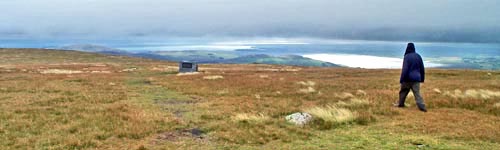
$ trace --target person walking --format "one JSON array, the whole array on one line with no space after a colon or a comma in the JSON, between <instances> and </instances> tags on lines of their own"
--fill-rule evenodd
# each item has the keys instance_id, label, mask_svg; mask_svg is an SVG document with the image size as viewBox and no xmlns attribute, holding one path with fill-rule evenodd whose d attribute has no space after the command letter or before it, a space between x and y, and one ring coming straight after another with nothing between
<instances>
[{"instance_id":1,"label":"person walking","mask_svg":"<svg viewBox=\"0 0 500 150\"><path fill-rule=\"evenodd\" d=\"M399 107L405 107L405 101L408 94L410 90L412 91L416 101L416 103L420 111L427 112L426 105L425 107L424 101L420 93L420 83L424 83L425 77L425 71L423 61L420 55L416 52L414 43L408 43L404 57L403 65L401 74L400 79L401 88L399 94L399 103L396 105Z\"/></svg>"}]
</instances>

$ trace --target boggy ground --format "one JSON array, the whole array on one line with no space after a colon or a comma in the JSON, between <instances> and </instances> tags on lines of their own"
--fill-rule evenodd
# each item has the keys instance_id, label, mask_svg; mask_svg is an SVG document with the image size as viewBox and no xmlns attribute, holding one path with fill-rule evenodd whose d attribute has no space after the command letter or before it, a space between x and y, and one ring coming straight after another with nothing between
<instances>
[{"instance_id":1,"label":"boggy ground","mask_svg":"<svg viewBox=\"0 0 500 150\"><path fill-rule=\"evenodd\" d=\"M0 49L0 149L277 149L497 149L500 145L500 72L494 71L428 69L426 83L422 84L422 93L429 109L427 113L419 112L411 95L406 102L409 107L403 109L391 107L398 97L400 70L297 67L269 65L229 65L221 64L201 65L199 74L178 75L176 71L177 63L145 59L103 55L70 51L61 51L26 49ZM314 114L316 119L311 123L302 127L287 123L284 119L286 115L301 111L313 112L313 110L325 110ZM349 111L343 114L327 113L340 109Z\"/></svg>"}]
</instances>

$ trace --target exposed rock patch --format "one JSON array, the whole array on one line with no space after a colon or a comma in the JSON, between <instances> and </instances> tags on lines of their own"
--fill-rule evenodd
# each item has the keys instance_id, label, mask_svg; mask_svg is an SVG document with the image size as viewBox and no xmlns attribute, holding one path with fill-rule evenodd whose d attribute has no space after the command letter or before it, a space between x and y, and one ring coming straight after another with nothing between
<instances>
[{"instance_id":1,"label":"exposed rock patch","mask_svg":"<svg viewBox=\"0 0 500 150\"><path fill-rule=\"evenodd\" d=\"M311 121L312 121L313 117L308 113L300 112L296 112L298 113L294 113L285 117L286 121L292 123L296 125L301 126L305 125Z\"/></svg>"}]
</instances>

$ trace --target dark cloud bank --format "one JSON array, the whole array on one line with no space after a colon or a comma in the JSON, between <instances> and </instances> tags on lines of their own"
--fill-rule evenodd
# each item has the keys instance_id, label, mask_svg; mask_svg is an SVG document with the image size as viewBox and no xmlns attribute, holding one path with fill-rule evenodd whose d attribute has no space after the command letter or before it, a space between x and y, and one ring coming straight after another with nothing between
<instances>
[{"instance_id":1,"label":"dark cloud bank","mask_svg":"<svg viewBox=\"0 0 500 150\"><path fill-rule=\"evenodd\" d=\"M403 41L458 42L488 42L496 43L500 42L500 2L496 0L423 0L416 2L396 0L312 0L308 1L298 0L253 1L235 0L200 0L184 1L162 0L109 0L105 1L93 0L70 1L62 0L19 0L0 2L4 10L0 15L0 39L59 39L63 38L86 39L111 39L115 38L128 39L178 38L189 37L207 38L220 37L269 37L343 39L372 40Z\"/></svg>"}]
</instances>

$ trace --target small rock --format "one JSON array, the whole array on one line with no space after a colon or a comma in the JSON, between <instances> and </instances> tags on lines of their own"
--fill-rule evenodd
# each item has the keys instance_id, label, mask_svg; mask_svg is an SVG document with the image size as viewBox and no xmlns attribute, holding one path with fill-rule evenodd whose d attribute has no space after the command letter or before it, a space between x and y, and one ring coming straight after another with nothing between
<instances>
[{"instance_id":1,"label":"small rock","mask_svg":"<svg viewBox=\"0 0 500 150\"><path fill-rule=\"evenodd\" d=\"M190 130L190 133L194 136L201 136L203 133L203 131L197 128L194 128Z\"/></svg>"},{"instance_id":2,"label":"small rock","mask_svg":"<svg viewBox=\"0 0 500 150\"><path fill-rule=\"evenodd\" d=\"M308 123L313 119L311 114L306 113L302 112L298 112L287 116L285 118L287 121L288 122L292 123L296 125L302 126Z\"/></svg>"},{"instance_id":3,"label":"small rock","mask_svg":"<svg viewBox=\"0 0 500 150\"><path fill-rule=\"evenodd\" d=\"M411 144L415 145L418 149L422 149L423 148L428 147L428 146L420 142L411 142Z\"/></svg>"}]
</instances>

